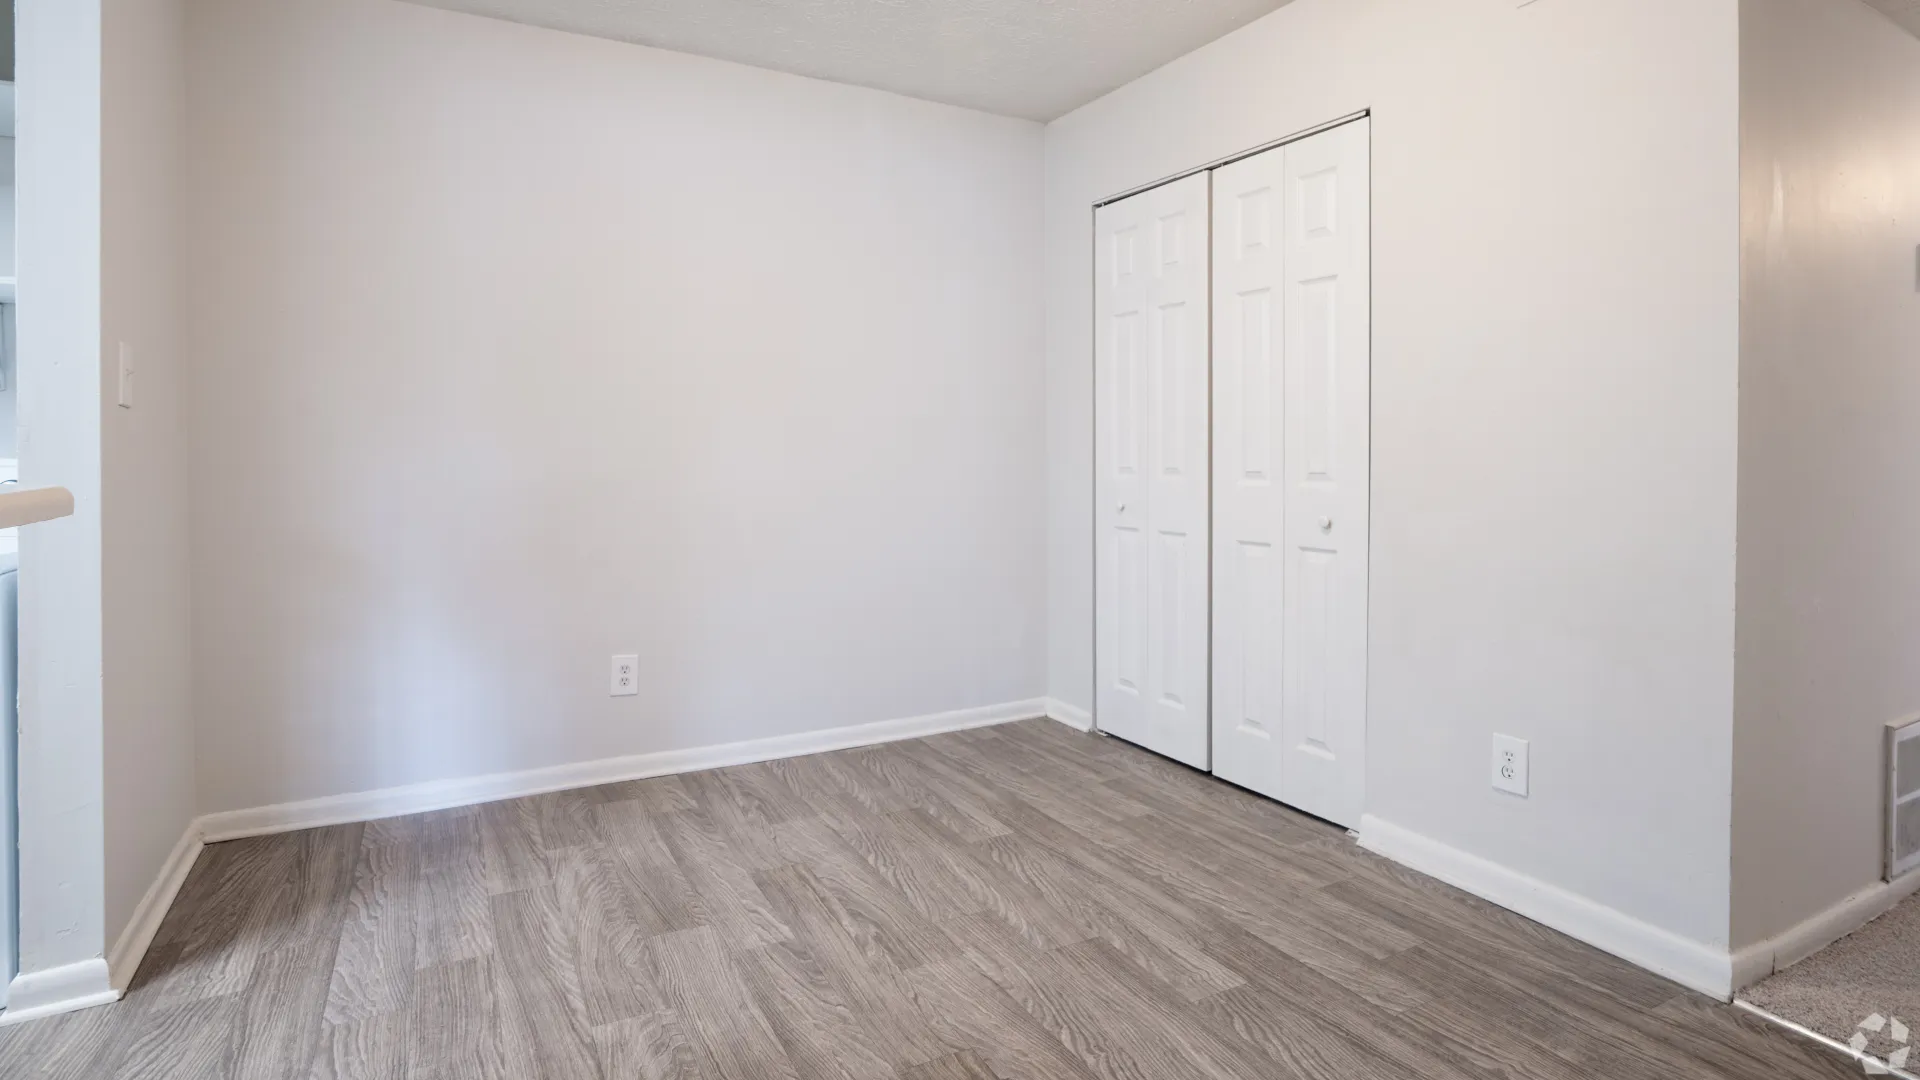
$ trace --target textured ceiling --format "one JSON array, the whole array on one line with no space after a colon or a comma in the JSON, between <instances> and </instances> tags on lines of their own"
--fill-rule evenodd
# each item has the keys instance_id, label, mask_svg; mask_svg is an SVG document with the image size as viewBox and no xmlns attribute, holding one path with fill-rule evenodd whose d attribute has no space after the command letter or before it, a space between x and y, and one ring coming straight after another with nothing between
<instances>
[{"instance_id":1,"label":"textured ceiling","mask_svg":"<svg viewBox=\"0 0 1920 1080\"><path fill-rule=\"evenodd\" d=\"M544 27L654 46L1035 120L1051 120L1282 5L1288 0L412 0L417 3Z\"/></svg>"},{"instance_id":2,"label":"textured ceiling","mask_svg":"<svg viewBox=\"0 0 1920 1080\"><path fill-rule=\"evenodd\" d=\"M1920 35L1920 0L1866 0L1870 5L1884 12L1897 23L1916 35Z\"/></svg>"}]
</instances>

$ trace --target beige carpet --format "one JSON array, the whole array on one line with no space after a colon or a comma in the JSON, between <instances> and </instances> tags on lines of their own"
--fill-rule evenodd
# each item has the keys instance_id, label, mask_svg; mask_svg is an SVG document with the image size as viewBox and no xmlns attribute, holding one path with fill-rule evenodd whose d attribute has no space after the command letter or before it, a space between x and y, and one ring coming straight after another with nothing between
<instances>
[{"instance_id":1,"label":"beige carpet","mask_svg":"<svg viewBox=\"0 0 1920 1080\"><path fill-rule=\"evenodd\" d=\"M1920 1072L1920 1056L1920 894L1907 899L1885 915L1831 947L1759 983L1738 995L1741 999L1782 1018L1846 1044L1857 1032L1868 1040L1867 1053L1883 1059L1899 1048L1892 1033L1907 1028L1912 1049L1908 1072ZM1862 1022L1877 1014L1889 1021L1875 1030L1861 1031ZM1902 1021L1898 1030L1890 1021Z\"/></svg>"}]
</instances>

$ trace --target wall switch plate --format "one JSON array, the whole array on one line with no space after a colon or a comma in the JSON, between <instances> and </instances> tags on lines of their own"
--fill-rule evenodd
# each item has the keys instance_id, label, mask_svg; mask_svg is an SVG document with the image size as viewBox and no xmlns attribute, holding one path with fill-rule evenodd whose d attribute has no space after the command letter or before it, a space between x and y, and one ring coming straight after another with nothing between
<instances>
[{"instance_id":1,"label":"wall switch plate","mask_svg":"<svg viewBox=\"0 0 1920 1080\"><path fill-rule=\"evenodd\" d=\"M1498 734L1493 735L1492 785L1495 789L1511 793L1524 798L1529 795L1529 743L1525 740Z\"/></svg>"},{"instance_id":2,"label":"wall switch plate","mask_svg":"<svg viewBox=\"0 0 1920 1080\"><path fill-rule=\"evenodd\" d=\"M638 679L638 655L617 655L612 658L610 696L633 696L639 694Z\"/></svg>"},{"instance_id":3,"label":"wall switch plate","mask_svg":"<svg viewBox=\"0 0 1920 1080\"><path fill-rule=\"evenodd\" d=\"M118 344L117 403L120 408L133 408L135 375L132 349L127 343L123 342Z\"/></svg>"}]
</instances>

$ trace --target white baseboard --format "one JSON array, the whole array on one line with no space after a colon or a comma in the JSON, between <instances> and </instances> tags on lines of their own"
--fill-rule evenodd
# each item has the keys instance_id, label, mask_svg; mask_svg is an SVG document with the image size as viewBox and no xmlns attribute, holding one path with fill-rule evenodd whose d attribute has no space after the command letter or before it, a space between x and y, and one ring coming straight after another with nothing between
<instances>
[{"instance_id":1,"label":"white baseboard","mask_svg":"<svg viewBox=\"0 0 1920 1080\"><path fill-rule=\"evenodd\" d=\"M1913 872L1892 883L1877 882L1781 933L1758 943L1735 950L1733 958L1733 990L1743 989L1816 953L1861 928L1920 890L1920 872Z\"/></svg>"},{"instance_id":2,"label":"white baseboard","mask_svg":"<svg viewBox=\"0 0 1920 1080\"><path fill-rule=\"evenodd\" d=\"M131 982L155 935L203 847L200 822L196 820L190 824L168 856L156 879L145 893L107 957L111 986L123 993Z\"/></svg>"},{"instance_id":3,"label":"white baseboard","mask_svg":"<svg viewBox=\"0 0 1920 1080\"><path fill-rule=\"evenodd\" d=\"M0 1027L114 1002L124 993L203 846L200 837L200 822L191 822L166 859L155 881L151 884L105 960L92 959L47 971L18 975L8 987L6 1011L0 1013Z\"/></svg>"},{"instance_id":4,"label":"white baseboard","mask_svg":"<svg viewBox=\"0 0 1920 1080\"><path fill-rule=\"evenodd\" d=\"M991 706L706 747L613 758L521 771L438 781L207 815L198 820L200 838L207 843L329 825L350 823L636 779L807 755L1047 716L1047 703L1040 698Z\"/></svg>"},{"instance_id":5,"label":"white baseboard","mask_svg":"<svg viewBox=\"0 0 1920 1080\"><path fill-rule=\"evenodd\" d=\"M111 1003L118 1000L122 993L111 985L107 962L101 958L93 958L47 970L17 975L9 985L6 1010L0 1014L0 1027Z\"/></svg>"},{"instance_id":6,"label":"white baseboard","mask_svg":"<svg viewBox=\"0 0 1920 1080\"><path fill-rule=\"evenodd\" d=\"M1581 896L1366 814L1361 821L1360 846L1481 897L1701 993L1724 1000L1731 998L1731 959L1726 950L1688 939Z\"/></svg>"},{"instance_id":7,"label":"white baseboard","mask_svg":"<svg viewBox=\"0 0 1920 1080\"><path fill-rule=\"evenodd\" d=\"M1089 711L1054 698L1046 698L1044 704L1046 716L1079 731L1088 732L1094 729L1093 715Z\"/></svg>"}]
</instances>

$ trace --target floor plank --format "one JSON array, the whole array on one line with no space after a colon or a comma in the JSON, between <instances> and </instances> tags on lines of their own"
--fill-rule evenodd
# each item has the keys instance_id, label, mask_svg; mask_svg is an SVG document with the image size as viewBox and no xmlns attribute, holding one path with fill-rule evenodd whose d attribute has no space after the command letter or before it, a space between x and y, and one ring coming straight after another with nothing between
<instances>
[{"instance_id":1,"label":"floor plank","mask_svg":"<svg viewBox=\"0 0 1920 1080\"><path fill-rule=\"evenodd\" d=\"M812 811L775 772L763 765L750 765L685 776L685 785L699 803L705 820L712 822L731 850L733 860L747 870L769 869L785 864L790 860L774 841L773 827L782 822L812 815Z\"/></svg>"},{"instance_id":2,"label":"floor plank","mask_svg":"<svg viewBox=\"0 0 1920 1080\"><path fill-rule=\"evenodd\" d=\"M140 1016L153 998L145 994L140 1001L124 1001L116 1007L94 1008L0 1028L0 1075L31 1080L85 1080L108 1075L124 1058L125 1048L136 1031Z\"/></svg>"},{"instance_id":3,"label":"floor plank","mask_svg":"<svg viewBox=\"0 0 1920 1080\"><path fill-rule=\"evenodd\" d=\"M824 883L804 866L792 866L762 875L763 890L818 961L840 999L852 1008L872 1037L879 1054L895 1066L912 1066L943 1056L953 1048L937 1039L924 1017L905 1004L907 998L891 963L871 963L848 932L842 910Z\"/></svg>"},{"instance_id":4,"label":"floor plank","mask_svg":"<svg viewBox=\"0 0 1920 1080\"><path fill-rule=\"evenodd\" d=\"M904 977L913 1001L945 1041L970 1047L985 1058L1000 1080L1097 1080L1084 1063L967 959L953 958L919 968Z\"/></svg>"},{"instance_id":5,"label":"floor plank","mask_svg":"<svg viewBox=\"0 0 1920 1080\"><path fill-rule=\"evenodd\" d=\"M572 929L565 920L554 886L496 896L492 902L494 931L500 952L500 963L496 968L496 986L504 989L516 1024L507 1051L516 1069L532 1075L598 1080L597 1055L594 1051L572 947Z\"/></svg>"},{"instance_id":6,"label":"floor plank","mask_svg":"<svg viewBox=\"0 0 1920 1080\"><path fill-rule=\"evenodd\" d=\"M965 1051L919 1066L914 1066L900 1073L902 1080L998 1080L995 1073L980 1054L973 1051Z\"/></svg>"},{"instance_id":7,"label":"floor plank","mask_svg":"<svg viewBox=\"0 0 1920 1080\"><path fill-rule=\"evenodd\" d=\"M752 869L711 819L699 811L661 815L654 818L677 866L705 912L706 919L732 948L749 949L788 940L791 934L768 905L752 879Z\"/></svg>"},{"instance_id":8,"label":"floor plank","mask_svg":"<svg viewBox=\"0 0 1920 1080\"><path fill-rule=\"evenodd\" d=\"M470 838L461 854L436 858L431 841L422 844L414 910L414 964L417 971L492 955L495 948L492 935L488 883L475 820L465 822Z\"/></svg>"},{"instance_id":9,"label":"floor plank","mask_svg":"<svg viewBox=\"0 0 1920 1080\"><path fill-rule=\"evenodd\" d=\"M302 1080L318 1051L326 1017L330 975L335 965L338 942L321 934L267 953L256 967L254 979L242 997L243 1015L236 1025L231 1076L236 1080Z\"/></svg>"},{"instance_id":10,"label":"floor plank","mask_svg":"<svg viewBox=\"0 0 1920 1080\"><path fill-rule=\"evenodd\" d=\"M1198 1080L1230 1080L1264 1073L1260 1063L1192 1021L1183 1003L1161 995L1104 942L1094 941L1056 950L1037 961L1029 961L1032 983L1046 991L1044 1007L1054 1018L1054 1033L1106 1080L1149 1080L1188 1077ZM1112 1024L1105 1018L1114 1015L1128 1016L1128 1024Z\"/></svg>"},{"instance_id":11,"label":"floor plank","mask_svg":"<svg viewBox=\"0 0 1920 1080\"><path fill-rule=\"evenodd\" d=\"M480 807L478 817L483 865L489 893L497 895L538 887L547 883L550 877L538 832L538 807L532 798L485 804Z\"/></svg>"},{"instance_id":12,"label":"floor plank","mask_svg":"<svg viewBox=\"0 0 1920 1080\"><path fill-rule=\"evenodd\" d=\"M138 1026L114 1072L108 1073L124 1080L189 1080L230 1075L232 1034L244 1012L239 994L197 999L157 1009L139 1018Z\"/></svg>"},{"instance_id":13,"label":"floor plank","mask_svg":"<svg viewBox=\"0 0 1920 1080\"><path fill-rule=\"evenodd\" d=\"M355 869L352 891L342 918L331 983L325 1005L325 1019L331 1025L346 1025L356 1020L405 1012L412 996L412 974L416 967L414 903L419 890L418 847L405 843L378 843L368 834Z\"/></svg>"},{"instance_id":14,"label":"floor plank","mask_svg":"<svg viewBox=\"0 0 1920 1080\"><path fill-rule=\"evenodd\" d=\"M630 801L638 803L641 809L650 813L671 813L698 809L698 804L687 791L681 776L669 775L610 784L588 789L589 796L599 803Z\"/></svg>"},{"instance_id":15,"label":"floor plank","mask_svg":"<svg viewBox=\"0 0 1920 1080\"><path fill-rule=\"evenodd\" d=\"M502 1031L497 1010L495 959L491 954L429 967L415 973L416 990L408 1030L408 1080L472 1080L499 1075L503 1071L500 1038Z\"/></svg>"},{"instance_id":16,"label":"floor plank","mask_svg":"<svg viewBox=\"0 0 1920 1080\"><path fill-rule=\"evenodd\" d=\"M596 1029L594 1033L603 1075L616 1080L721 1080L704 1071L677 1015L668 1009L653 1014L621 1021Z\"/></svg>"},{"instance_id":17,"label":"floor plank","mask_svg":"<svg viewBox=\"0 0 1920 1080\"><path fill-rule=\"evenodd\" d=\"M954 948L946 936L824 822L817 818L783 825L776 832L782 846L795 854L832 896L835 915L872 964L903 971L952 954Z\"/></svg>"},{"instance_id":18,"label":"floor plank","mask_svg":"<svg viewBox=\"0 0 1920 1080\"><path fill-rule=\"evenodd\" d=\"M308 1080L377 1080L406 1076L408 1069L408 1038L409 1016L404 1013L383 1013L359 1018L338 1024L328 1023L322 1037L319 1052L306 1076Z\"/></svg>"},{"instance_id":19,"label":"floor plank","mask_svg":"<svg viewBox=\"0 0 1920 1080\"><path fill-rule=\"evenodd\" d=\"M772 945L740 954L737 961L748 986L800 1080L893 1080L895 1073L882 1044L871 1035L847 999L842 983L804 946L797 942Z\"/></svg>"},{"instance_id":20,"label":"floor plank","mask_svg":"<svg viewBox=\"0 0 1920 1080\"><path fill-rule=\"evenodd\" d=\"M708 925L713 919L680 867L661 830L657 812L647 811L647 800L621 800L595 806L595 822L607 847L602 853L604 866L614 883L626 893L632 913L649 935Z\"/></svg>"},{"instance_id":21,"label":"floor plank","mask_svg":"<svg viewBox=\"0 0 1920 1080\"><path fill-rule=\"evenodd\" d=\"M647 967L671 1010L685 1022L688 1039L706 1072L724 1080L799 1080L793 1066L767 1020L753 1000L717 930L700 928L657 936L646 944Z\"/></svg>"},{"instance_id":22,"label":"floor plank","mask_svg":"<svg viewBox=\"0 0 1920 1080\"><path fill-rule=\"evenodd\" d=\"M1190 1001L1243 984L1244 979L1207 954L1189 929L1200 918L1196 912L1184 910L1171 914L1158 905L1142 902L1134 894L1106 886L1096 874L1021 836L995 837L980 846L987 856L1035 889L1092 934L1108 942L1175 993Z\"/></svg>"},{"instance_id":23,"label":"floor plank","mask_svg":"<svg viewBox=\"0 0 1920 1080\"><path fill-rule=\"evenodd\" d=\"M893 815L862 814L844 802L821 815L828 825L924 917L935 922L984 910L985 900L968 889L968 882L936 852L906 833Z\"/></svg>"},{"instance_id":24,"label":"floor plank","mask_svg":"<svg viewBox=\"0 0 1920 1080\"><path fill-rule=\"evenodd\" d=\"M669 929L661 922L648 918L651 912L620 884L609 865L609 851L583 849L567 852L556 872L555 890L559 918L572 940L572 950L586 1026L596 1027L653 1013L663 1007L657 990L643 973L645 940Z\"/></svg>"},{"instance_id":25,"label":"floor plank","mask_svg":"<svg viewBox=\"0 0 1920 1080\"><path fill-rule=\"evenodd\" d=\"M288 900L300 844L286 837L260 837L213 846L202 853L174 909L181 915L165 919L154 943L170 960L147 992L171 1005L241 993L251 981L260 955L273 944L287 940L275 932L276 912Z\"/></svg>"}]
</instances>

